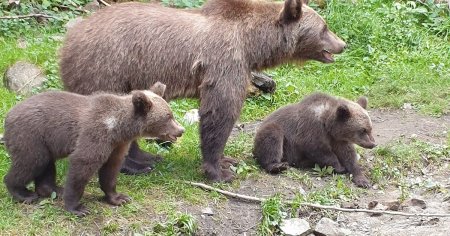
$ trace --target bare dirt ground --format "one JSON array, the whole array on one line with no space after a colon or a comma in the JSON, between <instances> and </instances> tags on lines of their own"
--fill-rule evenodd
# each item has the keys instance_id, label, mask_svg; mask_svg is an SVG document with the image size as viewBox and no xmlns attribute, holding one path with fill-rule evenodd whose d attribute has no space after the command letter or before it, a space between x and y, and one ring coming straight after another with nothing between
<instances>
[{"instance_id":1,"label":"bare dirt ground","mask_svg":"<svg viewBox=\"0 0 450 236\"><path fill-rule=\"evenodd\" d=\"M374 126L375 137L378 144L383 145L398 139L411 137L437 144L445 144L450 127L450 115L437 118L421 115L413 111L395 110L371 110L370 113ZM194 215L199 225L198 235L256 235L258 226L261 221L262 214L259 204L245 202L233 199L223 202L207 202L202 207L196 206L191 206L184 209ZM372 216L366 213L350 213L334 212L332 218L338 222L340 227L348 229L353 232L349 235L450 235L450 218L432 218L393 216L392 215ZM267 197L277 192L282 194L283 199L290 199L302 188L302 184L283 175L274 176L263 174L256 179L251 177L240 182L240 187L235 192L252 196ZM414 213L450 213L450 202L446 201L443 194L431 192L419 187L411 190L408 199L415 198L424 200L427 204L425 209L415 206L405 205L400 211ZM350 204L357 205L361 208L367 208L368 203L375 200L384 205L397 200L401 193L397 186L389 186L383 190L370 189ZM448 190L450 186L450 168L439 168L446 170L433 173L429 173L419 178L430 178ZM254 133L260 122L241 125L233 131L234 135L240 132ZM317 211L311 210L306 218L311 223L312 229L320 218ZM326 184L327 178L318 179L313 177L313 186L322 186ZM204 207L211 207L213 215L202 214ZM411 176L411 181L417 180L417 176ZM443 164L448 166L450 162ZM303 187L307 192L308 188Z\"/></svg>"}]
</instances>

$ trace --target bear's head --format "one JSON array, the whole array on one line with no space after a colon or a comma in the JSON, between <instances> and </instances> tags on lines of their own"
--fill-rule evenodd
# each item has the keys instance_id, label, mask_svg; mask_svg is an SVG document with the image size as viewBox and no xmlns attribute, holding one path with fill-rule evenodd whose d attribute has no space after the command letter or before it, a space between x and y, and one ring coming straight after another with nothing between
<instances>
[{"instance_id":1,"label":"bear's head","mask_svg":"<svg viewBox=\"0 0 450 236\"><path fill-rule=\"evenodd\" d=\"M141 136L158 138L164 141L176 141L184 132L184 128L175 120L171 109L166 101L162 98L166 87L163 83L157 82L148 90L137 90L132 92L132 101L134 108L134 112L138 120L135 122L141 122L139 126L141 129Z\"/></svg>"},{"instance_id":2,"label":"bear's head","mask_svg":"<svg viewBox=\"0 0 450 236\"><path fill-rule=\"evenodd\" d=\"M330 63L334 62L333 55L341 53L346 46L345 42L329 30L325 21L318 13L311 8L307 6L307 0L286 0L279 16L279 21L285 29L285 37L287 41L293 40L293 43L295 48L292 57L293 60L301 61L310 60L314 60L326 63Z\"/></svg>"},{"instance_id":3,"label":"bear's head","mask_svg":"<svg viewBox=\"0 0 450 236\"><path fill-rule=\"evenodd\" d=\"M356 103L345 99L339 99L338 103L339 103L331 117L328 121L327 125L332 137L336 140L354 143L364 148L374 148L376 145L372 133L372 123L370 118L366 109L368 101L366 97L360 97Z\"/></svg>"}]
</instances>

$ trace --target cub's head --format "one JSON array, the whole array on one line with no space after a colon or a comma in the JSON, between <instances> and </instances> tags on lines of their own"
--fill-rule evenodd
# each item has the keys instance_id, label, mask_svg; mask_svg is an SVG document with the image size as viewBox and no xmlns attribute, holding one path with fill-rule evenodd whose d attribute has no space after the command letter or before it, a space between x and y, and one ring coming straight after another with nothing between
<instances>
[{"instance_id":1,"label":"cub's head","mask_svg":"<svg viewBox=\"0 0 450 236\"><path fill-rule=\"evenodd\" d=\"M307 6L307 0L286 0L280 14L279 21L285 29L286 36L286 40L293 40L294 47L295 47L292 59L300 61L310 60L314 60L326 63L330 63L334 62L333 55L341 53L346 46L345 42L329 30L325 21L318 13L311 8Z\"/></svg>"},{"instance_id":2,"label":"cub's head","mask_svg":"<svg viewBox=\"0 0 450 236\"><path fill-rule=\"evenodd\" d=\"M148 90L137 90L132 92L132 101L135 115L137 120L136 122L143 122L140 124L141 130L141 135L143 136L159 138L164 141L174 141L184 133L184 128L174 119L172 111L166 101L162 98L166 87L163 83L157 82Z\"/></svg>"},{"instance_id":3,"label":"cub's head","mask_svg":"<svg viewBox=\"0 0 450 236\"><path fill-rule=\"evenodd\" d=\"M372 123L367 111L366 110L367 104L368 102L366 97L360 97L357 103L343 99L339 99L339 105L335 109L332 119L330 119L331 124L329 125L331 134L336 140L341 141L345 141L349 142L354 143L364 148L368 148L370 149L376 147L375 141L372 134Z\"/></svg>"}]
</instances>

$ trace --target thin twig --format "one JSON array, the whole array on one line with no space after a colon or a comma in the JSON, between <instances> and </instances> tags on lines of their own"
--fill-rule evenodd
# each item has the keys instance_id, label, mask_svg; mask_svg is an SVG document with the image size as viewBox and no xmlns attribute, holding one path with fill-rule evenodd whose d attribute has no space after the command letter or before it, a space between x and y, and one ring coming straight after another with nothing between
<instances>
[{"instance_id":1,"label":"thin twig","mask_svg":"<svg viewBox=\"0 0 450 236\"><path fill-rule=\"evenodd\" d=\"M380 214L384 214L404 216L411 217L411 216L420 217L450 217L450 214L439 214L417 213L406 213L394 211L373 210L365 209L353 209L322 205L318 204L302 202L301 201L300 205L319 209L332 210L346 212L360 212ZM207 190L214 191L218 192L226 196L240 199L260 203L266 200L265 198L254 197L235 193L223 190L201 183L185 181L185 183L202 188ZM292 201L285 201L286 204L292 204Z\"/></svg>"},{"instance_id":2,"label":"thin twig","mask_svg":"<svg viewBox=\"0 0 450 236\"><path fill-rule=\"evenodd\" d=\"M39 71L38 73L26 81L26 83L22 85L18 90L17 88L17 92L19 92L34 81L38 76L42 75L43 74Z\"/></svg>"},{"instance_id":3,"label":"thin twig","mask_svg":"<svg viewBox=\"0 0 450 236\"><path fill-rule=\"evenodd\" d=\"M193 182L185 181L185 183L202 188L207 190L214 191L218 192L226 196L232 197L254 202L262 202L266 200L267 199L255 197L234 193L216 188L213 187L202 183Z\"/></svg>"},{"instance_id":4,"label":"thin twig","mask_svg":"<svg viewBox=\"0 0 450 236\"><path fill-rule=\"evenodd\" d=\"M106 6L111 6L111 5L103 0L99 0L97 1L105 5Z\"/></svg>"},{"instance_id":5,"label":"thin twig","mask_svg":"<svg viewBox=\"0 0 450 236\"><path fill-rule=\"evenodd\" d=\"M35 18L41 17L46 18L57 18L57 17L49 15L43 14L29 14L27 15L23 15L7 16L1 16L0 19L17 19L30 18L34 17Z\"/></svg>"}]
</instances>

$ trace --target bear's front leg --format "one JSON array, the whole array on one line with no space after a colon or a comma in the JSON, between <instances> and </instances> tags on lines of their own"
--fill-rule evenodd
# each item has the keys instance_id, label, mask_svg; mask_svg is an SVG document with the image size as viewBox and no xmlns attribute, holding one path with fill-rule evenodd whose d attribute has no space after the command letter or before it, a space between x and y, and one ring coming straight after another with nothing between
<instances>
[{"instance_id":1,"label":"bear's front leg","mask_svg":"<svg viewBox=\"0 0 450 236\"><path fill-rule=\"evenodd\" d=\"M229 78L215 78L202 83L200 97L201 102L199 111L200 117L200 128L201 148L203 159L203 169L208 179L215 182L231 182L234 178L233 172L227 168L223 168L235 163L229 158L225 158L223 154L225 145L235 123L239 116L246 94L245 90L246 86L246 81L242 78L245 76L239 76L235 75ZM222 74L219 72L215 72L215 75Z\"/></svg>"},{"instance_id":2,"label":"bear's front leg","mask_svg":"<svg viewBox=\"0 0 450 236\"><path fill-rule=\"evenodd\" d=\"M343 143L345 144L336 144L333 148L334 153L336 154L341 164L349 173L353 175L352 180L358 187L367 188L371 188L371 183L368 178L364 175L362 170L360 166L357 161L357 154L353 144Z\"/></svg>"},{"instance_id":3,"label":"bear's front leg","mask_svg":"<svg viewBox=\"0 0 450 236\"><path fill-rule=\"evenodd\" d=\"M114 150L106 163L100 168L99 173L99 178L100 186L102 190L105 194L105 199L109 204L117 206L122 205L132 200L131 198L124 194L117 193L116 190L117 176L121 167L124 157L128 149L129 145L127 144L122 144L117 147Z\"/></svg>"},{"instance_id":4,"label":"bear's front leg","mask_svg":"<svg viewBox=\"0 0 450 236\"><path fill-rule=\"evenodd\" d=\"M94 174L99 170L106 161L112 152L110 144L103 140L88 138L89 137L83 130L77 141L77 146L74 151L74 152L69 155L69 169L63 195L65 209L74 214L81 217L86 215L89 213L88 209L81 204L80 200L84 192L85 187ZM88 127L87 130L91 130Z\"/></svg>"}]
</instances>

